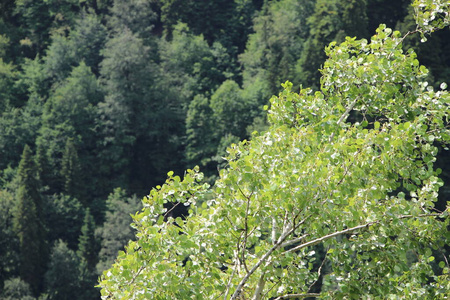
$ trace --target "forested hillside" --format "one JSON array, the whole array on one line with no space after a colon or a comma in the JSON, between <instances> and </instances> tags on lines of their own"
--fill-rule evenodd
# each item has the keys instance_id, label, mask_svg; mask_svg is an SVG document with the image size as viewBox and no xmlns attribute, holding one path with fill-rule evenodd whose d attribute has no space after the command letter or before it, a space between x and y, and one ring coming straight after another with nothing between
<instances>
[{"instance_id":1,"label":"forested hillside","mask_svg":"<svg viewBox=\"0 0 450 300\"><path fill-rule=\"evenodd\" d=\"M222 159L229 144L250 138L253 131L264 131L268 126L264 109L272 95L277 95L282 89L281 83L290 80L296 93L302 86L317 89L321 86L319 69L323 68L326 57L324 47L333 41L342 42L346 36L370 39L381 22L405 33L416 28L410 0L96 0L1 0L0 8L0 299L99 299L98 276L113 263L118 253L135 234L130 215L141 208L141 198L149 193L151 188L164 182L170 169L182 176L185 169L198 165L211 184L228 164ZM437 88L443 82L450 82L450 35L448 28L427 36L427 43L422 43L417 35L403 41L403 48L416 50L419 61L430 70L427 81ZM445 183L436 207L443 210L450 196L450 154L437 143L439 150L437 165L443 170L441 177ZM185 214L188 210L177 207L174 216Z\"/></svg>"}]
</instances>

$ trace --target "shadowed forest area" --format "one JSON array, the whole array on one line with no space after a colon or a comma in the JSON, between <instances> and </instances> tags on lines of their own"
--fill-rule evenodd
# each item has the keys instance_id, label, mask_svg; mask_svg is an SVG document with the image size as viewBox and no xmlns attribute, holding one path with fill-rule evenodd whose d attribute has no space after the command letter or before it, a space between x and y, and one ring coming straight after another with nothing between
<instances>
[{"instance_id":1,"label":"shadowed forest area","mask_svg":"<svg viewBox=\"0 0 450 300\"><path fill-rule=\"evenodd\" d=\"M218 170L228 167L223 158L228 146L267 128L266 111L262 108L283 89L280 84L289 80L296 92L302 87L320 88L320 71L326 58L324 47L333 41L342 42L346 36L370 39L381 22L404 33L417 28L409 0L71 0L0 0L0 299L99 299L98 276L112 265L118 253L135 235L130 215L141 209L141 198L148 194L151 188L164 182L170 169L182 177L185 169L198 165L211 183L218 177ZM419 61L431 71L427 82L436 87L450 80L450 33L448 28L434 33L423 45L418 36L406 39L402 46L416 50ZM436 208L443 210L450 199L450 152L439 146L437 166L441 168L444 182ZM187 213L186 208L172 210L177 217Z\"/></svg>"}]
</instances>

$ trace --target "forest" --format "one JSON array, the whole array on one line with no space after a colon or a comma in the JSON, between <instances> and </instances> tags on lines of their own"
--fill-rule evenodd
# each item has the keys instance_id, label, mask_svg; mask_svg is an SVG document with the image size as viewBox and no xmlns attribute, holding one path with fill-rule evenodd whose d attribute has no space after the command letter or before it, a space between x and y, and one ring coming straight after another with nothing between
<instances>
[{"instance_id":1,"label":"forest","mask_svg":"<svg viewBox=\"0 0 450 300\"><path fill-rule=\"evenodd\" d=\"M268 129L267 111L272 95L288 95L286 90L297 92L308 87L317 92L328 81L321 71L327 68L325 47L332 42L343 43L347 36L370 40L380 24L405 33L414 31L417 27L411 0L72 0L0 0L0 299L100 299L99 276L114 263L118 254L136 235L137 225L131 227L132 215L143 208L142 198L174 175L190 177L188 169L200 169L207 184L213 185L223 171L233 166L225 157L234 151L227 148ZM426 36L412 35L401 41L404 51L413 50L421 64L427 68L426 79L430 88L438 89L450 81L450 31L448 27ZM450 152L437 138L432 146L437 158L435 166L443 183L435 205L436 211L444 211L450 198ZM172 219L188 216L188 205L163 204ZM375 115L367 117L369 126L381 126ZM324 249L316 249L311 256L324 257ZM349 120L357 122L360 115L351 113ZM450 252L448 245L441 249L447 257ZM317 279L313 290L320 291L320 283Z\"/></svg>"}]
</instances>

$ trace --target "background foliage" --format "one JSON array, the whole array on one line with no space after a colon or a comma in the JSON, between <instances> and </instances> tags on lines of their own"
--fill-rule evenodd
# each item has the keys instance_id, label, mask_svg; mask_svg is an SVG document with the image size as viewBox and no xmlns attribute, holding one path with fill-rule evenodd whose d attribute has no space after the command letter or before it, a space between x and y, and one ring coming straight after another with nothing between
<instances>
[{"instance_id":1,"label":"background foliage","mask_svg":"<svg viewBox=\"0 0 450 300\"><path fill-rule=\"evenodd\" d=\"M263 199L287 199L277 208L269 206L248 207L258 212L246 225L273 226L272 221L262 217L273 211L278 223L285 219L280 207L295 212L290 206L305 197L282 187L289 175L289 158L309 169L312 180L303 182L312 192L319 181L344 185L350 195L355 195L360 184L376 186L365 199L388 193L387 207L399 207L395 215L438 213L413 210L422 202L427 210L434 199L436 209L444 212L450 193L449 153L441 143L446 138L438 132L446 120L442 118L448 107L428 104L428 99L442 99L441 82L450 82L449 28L430 33L448 21L447 1L421 1L413 8L408 1L235 0L231 1L124 0L5 0L0 2L0 297L7 299L64 299L74 295L73 291L84 290L79 299L98 299L101 293L94 287L100 274L116 259L117 253L142 227L130 228L131 215L141 208L140 198L166 180L168 169L179 175L199 164L208 184L216 182L214 193L225 199L234 194L236 203L223 204L224 210L215 215L212 190L188 181L201 175L195 171L183 180L171 174L169 182L193 189L200 194L191 207L199 216L188 224L178 218L188 215L188 206L165 204L155 206L155 214L167 209L186 234L201 225L213 228L226 226L239 237L242 233L237 221L254 186L271 191ZM319 269L331 271L331 264L356 255L362 261L360 283L372 268L377 276L391 272L371 267L371 248L376 242L385 244L384 262L392 260L397 245L416 237L407 247L421 249L418 253L400 251L403 263L395 273L414 266L422 271L424 278L441 275L440 251L448 256L448 249L431 238L438 233L445 237L449 233L431 221L422 231L400 232L402 226L417 226L418 219L404 218L392 225L392 233L369 231L347 236L349 247L328 255L333 243L315 247L298 256L290 254L274 263L281 267L266 270L273 276L289 276L289 264L306 262L308 271L295 279L311 285L311 292L337 291L332 275L315 277ZM370 228L381 228L390 222L379 208L360 203L355 199L354 206L347 207L349 218L345 228L356 226L351 220L358 217L371 223ZM185 266L180 272L193 272L200 267L195 260L185 260L193 243L174 226L165 229L171 237L183 240L177 256ZM329 222L335 217L323 213L317 220L305 220L315 231L310 238L345 229L341 224ZM270 233L256 228L248 238L250 256L270 248ZM179 275L173 261L167 260L167 265L158 263L155 280ZM214 276L222 277L234 268L227 263L235 258L231 252L223 254ZM309 210L311 215L343 209L343 203L324 203L321 211ZM409 35L403 40L387 28L399 29L403 33L416 30L418 20L423 34ZM213 239L223 250L237 246L199 232L198 239ZM360 99L338 127L337 122L352 102L346 99ZM192 277L191 283L181 285L187 290L199 288L200 278ZM354 179L344 170L352 163L360 168ZM272 95L280 95L272 100L269 121L263 109ZM439 182L430 179L438 173L443 182L437 199L434 193ZM412 279L405 273L404 279L395 276L395 285L400 286ZM173 252L169 240L154 247ZM352 239L372 241L352 249ZM350 151L358 152L353 162L347 161L344 154ZM338 47L323 48L333 41L346 43ZM423 94L423 102L412 104L411 99ZM385 165L377 167L373 157L384 159ZM337 178L325 180L332 174L346 178L341 184ZM430 4L436 5L430 15L423 7ZM410 288L419 294L420 279ZM208 259L208 251L199 251L199 258ZM347 291L357 293L356 287L348 283ZM271 126L266 135L251 135L255 131L264 132ZM227 154L226 149L232 142L237 145ZM308 215L306 207L297 221ZM376 32L379 22L388 25ZM273 152L265 158L264 150ZM252 139L250 144L237 142ZM280 85L288 80L293 84Z\"/></svg>"}]
</instances>

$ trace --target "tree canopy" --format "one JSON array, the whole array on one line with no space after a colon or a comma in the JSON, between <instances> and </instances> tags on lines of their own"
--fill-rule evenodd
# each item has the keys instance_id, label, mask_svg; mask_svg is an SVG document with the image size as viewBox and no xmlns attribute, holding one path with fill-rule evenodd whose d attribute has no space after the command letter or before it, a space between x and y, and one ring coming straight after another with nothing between
<instances>
[{"instance_id":1,"label":"tree canopy","mask_svg":"<svg viewBox=\"0 0 450 300\"><path fill-rule=\"evenodd\" d=\"M183 179L169 171L166 183L153 189L143 201L145 208L134 216L134 226L137 230L137 240L129 243L111 269L105 271L100 282L103 299L284 299L314 296L326 299L367 298L447 299L450 289L449 264L443 249L450 242L448 208L442 211L435 208L439 188L444 184L438 177L441 170L434 167L439 145L450 143L449 118L449 94L444 83L436 91L425 81L428 71L418 60L414 50L402 51L402 43L408 35L419 34L423 37L450 24L448 1L415 0L413 5L418 26L415 31L404 34L380 25L370 40L348 37L341 43L332 42L326 49L327 58L321 71L320 90L303 88L297 93L290 82L283 84L284 90L276 97L272 97L268 118L271 127L264 133L254 133L251 140L230 145L226 159L228 164L212 187L203 181L203 175L198 168L187 170ZM166 203L189 206L189 217L171 217ZM312 294L311 289L320 279L323 283L320 292ZM324 252L322 256L315 255L321 246Z\"/></svg>"}]
</instances>

